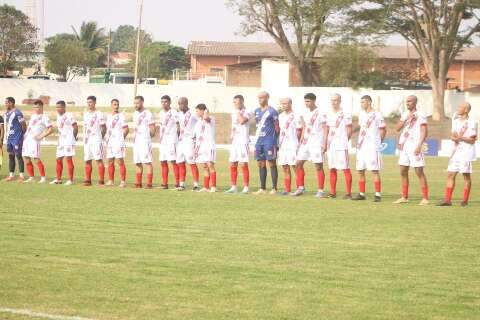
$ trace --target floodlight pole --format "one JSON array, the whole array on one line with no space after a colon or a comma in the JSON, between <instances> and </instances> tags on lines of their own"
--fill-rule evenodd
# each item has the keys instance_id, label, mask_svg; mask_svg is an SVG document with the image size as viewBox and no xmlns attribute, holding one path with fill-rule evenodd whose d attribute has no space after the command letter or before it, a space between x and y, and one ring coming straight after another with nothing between
<instances>
[{"instance_id":1,"label":"floodlight pole","mask_svg":"<svg viewBox=\"0 0 480 320\"><path fill-rule=\"evenodd\" d=\"M144 0L140 0L139 17L139 21L137 31L136 55L135 60L135 64L134 85L134 97L137 96L139 78L138 80L138 76L139 58L140 46L141 30L142 22L143 4Z\"/></svg>"}]
</instances>

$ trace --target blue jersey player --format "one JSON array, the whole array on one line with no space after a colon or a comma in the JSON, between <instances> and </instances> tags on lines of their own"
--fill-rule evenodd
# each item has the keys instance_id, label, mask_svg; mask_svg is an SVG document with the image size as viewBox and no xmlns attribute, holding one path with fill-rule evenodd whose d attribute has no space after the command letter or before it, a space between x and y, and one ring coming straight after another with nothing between
<instances>
[{"instance_id":1,"label":"blue jersey player","mask_svg":"<svg viewBox=\"0 0 480 320\"><path fill-rule=\"evenodd\" d=\"M260 179L260 189L254 194L259 195L266 193L267 161L271 171L272 187L270 194L276 194L278 177L278 172L276 162L278 143L278 136L280 131L278 117L278 112L273 107L269 106L269 94L266 92L261 92L258 96L259 106L255 111L256 126L257 126L256 134L255 157L258 163Z\"/></svg>"},{"instance_id":2,"label":"blue jersey player","mask_svg":"<svg viewBox=\"0 0 480 320\"><path fill-rule=\"evenodd\" d=\"M24 181L24 162L22 156L22 146L25 132L27 128L25 120L22 113L15 105L15 99L12 97L7 97L5 101L6 111L4 119L5 123L5 141L9 158L9 175L6 179L6 181L14 181L15 165L15 158L17 158L19 169L19 182Z\"/></svg>"}]
</instances>

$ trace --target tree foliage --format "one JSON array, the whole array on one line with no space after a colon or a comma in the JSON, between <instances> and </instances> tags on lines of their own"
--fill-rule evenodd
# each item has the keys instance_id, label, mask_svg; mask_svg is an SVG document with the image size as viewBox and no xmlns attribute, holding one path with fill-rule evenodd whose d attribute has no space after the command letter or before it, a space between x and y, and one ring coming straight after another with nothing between
<instances>
[{"instance_id":1,"label":"tree foliage","mask_svg":"<svg viewBox=\"0 0 480 320\"><path fill-rule=\"evenodd\" d=\"M136 41L137 37L137 30L134 26L128 25L120 25L112 34L111 52L135 52ZM141 35L140 37L142 46L146 46L152 43L152 36L144 30L141 30Z\"/></svg>"}]
</instances>

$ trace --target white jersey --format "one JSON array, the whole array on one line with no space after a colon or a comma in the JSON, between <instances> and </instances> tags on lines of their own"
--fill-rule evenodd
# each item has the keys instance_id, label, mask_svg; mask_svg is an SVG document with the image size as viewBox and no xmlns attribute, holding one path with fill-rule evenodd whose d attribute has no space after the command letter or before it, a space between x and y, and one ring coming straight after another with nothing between
<instances>
[{"instance_id":1,"label":"white jersey","mask_svg":"<svg viewBox=\"0 0 480 320\"><path fill-rule=\"evenodd\" d=\"M379 112L373 111L368 113L362 110L359 114L359 120L360 130L357 145L357 149L361 150L376 151L381 151L382 146L381 135L381 129L385 128L386 126L383 116Z\"/></svg>"},{"instance_id":2,"label":"white jersey","mask_svg":"<svg viewBox=\"0 0 480 320\"><path fill-rule=\"evenodd\" d=\"M88 111L84 113L83 118L84 124L83 122L84 133L83 138L85 144L90 143L101 143L103 139L102 134L102 126L105 125L105 120L104 116L102 112L98 111L90 112Z\"/></svg>"},{"instance_id":3,"label":"white jersey","mask_svg":"<svg viewBox=\"0 0 480 320\"><path fill-rule=\"evenodd\" d=\"M135 129L135 133L134 142L137 143L151 142L150 130L150 126L155 124L152 113L148 110L144 109L142 112L136 111L134 113L133 120Z\"/></svg>"},{"instance_id":4,"label":"white jersey","mask_svg":"<svg viewBox=\"0 0 480 320\"><path fill-rule=\"evenodd\" d=\"M347 114L341 110L335 113L332 109L327 115L327 124L329 128L328 141L328 148L334 150L348 150L349 138L347 132L347 127L352 125L352 118L350 114Z\"/></svg>"},{"instance_id":5,"label":"white jersey","mask_svg":"<svg viewBox=\"0 0 480 320\"><path fill-rule=\"evenodd\" d=\"M460 137L477 137L478 131L477 125L474 119L469 118L467 119L457 119L452 120L452 133L456 133ZM455 144L454 149L452 154L452 158L467 162L476 160L475 144L470 144L462 141L457 144Z\"/></svg>"},{"instance_id":6,"label":"white jersey","mask_svg":"<svg viewBox=\"0 0 480 320\"><path fill-rule=\"evenodd\" d=\"M180 132L179 141L189 140L193 140L194 136L194 131L195 125L197 121L198 120L196 116L191 110L187 110L184 114L184 112L178 112L178 119L180 128Z\"/></svg>"},{"instance_id":7,"label":"white jersey","mask_svg":"<svg viewBox=\"0 0 480 320\"><path fill-rule=\"evenodd\" d=\"M285 149L296 150L298 146L299 142L297 134L297 129L302 128L302 118L298 115L293 112L288 113L282 112L279 116L280 135L279 136L279 149Z\"/></svg>"},{"instance_id":8,"label":"white jersey","mask_svg":"<svg viewBox=\"0 0 480 320\"><path fill-rule=\"evenodd\" d=\"M400 120L405 122L399 140L400 149L406 152L414 152L418 146L420 142L421 136L421 127L427 125L427 117L423 114L417 111L413 115L411 119L407 120L410 114L410 111L406 111L408 112L403 113Z\"/></svg>"},{"instance_id":9,"label":"white jersey","mask_svg":"<svg viewBox=\"0 0 480 320\"><path fill-rule=\"evenodd\" d=\"M74 134L74 125L77 123L72 113L67 112L62 115L57 114L57 118L56 122L58 133L58 146L71 146L75 145L76 141Z\"/></svg>"},{"instance_id":10,"label":"white jersey","mask_svg":"<svg viewBox=\"0 0 480 320\"><path fill-rule=\"evenodd\" d=\"M175 144L178 142L177 123L179 122L178 113L175 109L171 109L167 111L162 110L159 115L159 127L160 133L159 142L162 144Z\"/></svg>"},{"instance_id":11,"label":"white jersey","mask_svg":"<svg viewBox=\"0 0 480 320\"><path fill-rule=\"evenodd\" d=\"M308 110L304 113L303 118L304 127L303 140L304 144L312 142L322 143L324 138L324 132L323 130L327 120L327 115L317 107L317 108L312 111Z\"/></svg>"},{"instance_id":12,"label":"white jersey","mask_svg":"<svg viewBox=\"0 0 480 320\"><path fill-rule=\"evenodd\" d=\"M210 121L208 122L203 119L201 119L196 123L194 131L195 133L195 142L196 140L195 148L197 151L204 148L211 149L215 149L215 118L210 115Z\"/></svg>"},{"instance_id":13,"label":"white jersey","mask_svg":"<svg viewBox=\"0 0 480 320\"><path fill-rule=\"evenodd\" d=\"M239 113L244 117L250 120L252 114L245 108L240 110L236 110L232 113L231 120L231 145L248 145L250 142L250 126L249 121L242 124L240 122Z\"/></svg>"},{"instance_id":14,"label":"white jersey","mask_svg":"<svg viewBox=\"0 0 480 320\"><path fill-rule=\"evenodd\" d=\"M108 114L106 123L107 129L106 137L107 145L113 145L121 147L125 145L125 140L123 130L129 127L125 120L125 115L122 113L117 113L115 114Z\"/></svg>"},{"instance_id":15,"label":"white jersey","mask_svg":"<svg viewBox=\"0 0 480 320\"><path fill-rule=\"evenodd\" d=\"M36 141L36 136L40 135L41 134L48 128L52 127L51 123L48 116L47 115L42 113L43 114L33 114L30 119L27 130L25 134L25 138L23 139L30 141Z\"/></svg>"}]
</instances>

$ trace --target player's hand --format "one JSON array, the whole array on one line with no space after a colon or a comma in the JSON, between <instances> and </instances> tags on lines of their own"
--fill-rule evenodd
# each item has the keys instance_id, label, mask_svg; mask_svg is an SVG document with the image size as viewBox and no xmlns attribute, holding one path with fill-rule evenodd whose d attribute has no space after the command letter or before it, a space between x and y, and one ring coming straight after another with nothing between
<instances>
[{"instance_id":1,"label":"player's hand","mask_svg":"<svg viewBox=\"0 0 480 320\"><path fill-rule=\"evenodd\" d=\"M35 139L38 141L40 141L44 138L40 135L36 135L38 136L35 136Z\"/></svg>"},{"instance_id":2,"label":"player's hand","mask_svg":"<svg viewBox=\"0 0 480 320\"><path fill-rule=\"evenodd\" d=\"M414 154L418 156L418 154L419 156L422 150L422 146L417 146L417 147L414 152Z\"/></svg>"}]
</instances>

